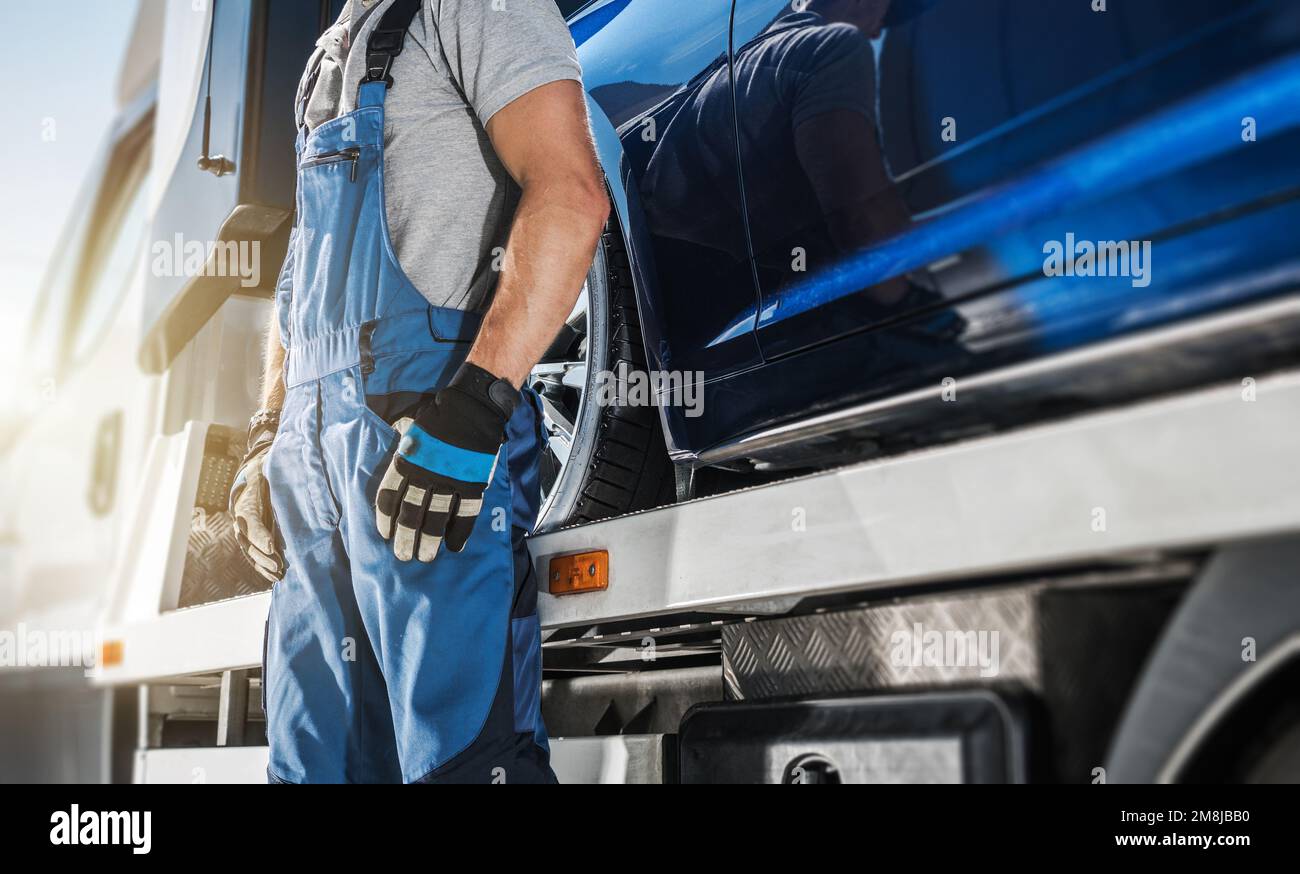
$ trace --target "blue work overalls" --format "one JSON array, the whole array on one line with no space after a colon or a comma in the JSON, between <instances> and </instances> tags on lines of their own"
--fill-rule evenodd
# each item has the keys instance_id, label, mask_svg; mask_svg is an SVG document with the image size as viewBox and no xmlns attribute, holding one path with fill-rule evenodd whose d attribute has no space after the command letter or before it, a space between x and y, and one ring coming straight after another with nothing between
<instances>
[{"instance_id":1,"label":"blue work overalls","mask_svg":"<svg viewBox=\"0 0 1300 874\"><path fill-rule=\"evenodd\" d=\"M475 314L431 306L406 277L394 254L384 210L384 80L362 82L356 110L298 135L297 218L277 292L278 321L287 354L285 404L266 470L289 570L272 591L263 673L270 779L276 782L553 782L547 738L540 714L541 658L536 589L523 538L535 523L539 501L538 465L543 437L536 396L527 390L512 419L475 530L460 554L442 547L433 563L399 562L377 529L374 504L378 483L399 440L388 420L414 400L446 384L467 354L480 320Z\"/></svg>"}]
</instances>

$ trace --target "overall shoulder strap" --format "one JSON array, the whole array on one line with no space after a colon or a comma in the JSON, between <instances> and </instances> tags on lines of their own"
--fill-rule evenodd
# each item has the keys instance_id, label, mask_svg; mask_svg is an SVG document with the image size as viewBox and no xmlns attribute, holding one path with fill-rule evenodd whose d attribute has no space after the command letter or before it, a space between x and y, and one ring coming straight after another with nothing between
<instances>
[{"instance_id":1,"label":"overall shoulder strap","mask_svg":"<svg viewBox=\"0 0 1300 874\"><path fill-rule=\"evenodd\" d=\"M295 99L295 119L296 127L301 131L306 127L306 110L312 94L318 81L325 53L324 49L317 47L309 59L306 71L299 84Z\"/></svg>"},{"instance_id":2,"label":"overall shoulder strap","mask_svg":"<svg viewBox=\"0 0 1300 874\"><path fill-rule=\"evenodd\" d=\"M360 85L383 81L388 88L392 86L391 68L394 59L402 52L407 32L411 23L421 7L423 0L394 0L370 34L367 44L366 61L366 74Z\"/></svg>"}]
</instances>

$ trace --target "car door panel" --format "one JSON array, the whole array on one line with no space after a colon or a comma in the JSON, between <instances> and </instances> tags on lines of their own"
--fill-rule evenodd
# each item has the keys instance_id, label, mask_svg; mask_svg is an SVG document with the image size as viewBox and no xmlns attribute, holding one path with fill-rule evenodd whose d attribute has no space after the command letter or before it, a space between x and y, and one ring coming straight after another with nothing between
<instances>
[{"instance_id":1,"label":"car door panel","mask_svg":"<svg viewBox=\"0 0 1300 874\"><path fill-rule=\"evenodd\" d=\"M857 250L839 249L826 221L785 219L788 234L756 230L757 204L774 202L773 154L791 154L746 131L748 79L776 68L771 63L748 69L743 57L791 10L775 0L737 0L734 43L739 145L762 303L753 316L766 364L759 376L740 375L731 387L746 403L726 411L728 426L747 433L859 400L904 392L918 386L1293 289L1299 265L1284 237L1300 181L1296 105L1283 99L1299 85L1300 6L1266 1L1222 4L1205 0L1114 5L1104 14L1065 0L894 0L895 21L878 36L857 35L857 51L873 55L862 85L876 92L874 120L890 192L866 192L866 203L892 197L906 208L906 223L867 238ZM1045 244L1069 239L1150 242L1153 271L1145 286L1125 277L1045 276ZM1242 128L1251 118L1271 130L1246 138ZM883 281L900 277L905 284L888 292Z\"/></svg>"}]
</instances>

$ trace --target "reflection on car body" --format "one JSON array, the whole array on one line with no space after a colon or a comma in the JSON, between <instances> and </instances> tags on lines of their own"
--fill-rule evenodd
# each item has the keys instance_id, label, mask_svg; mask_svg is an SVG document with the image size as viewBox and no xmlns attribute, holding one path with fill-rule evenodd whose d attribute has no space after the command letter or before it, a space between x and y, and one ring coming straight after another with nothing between
<instances>
[{"instance_id":1,"label":"reflection on car body","mask_svg":"<svg viewBox=\"0 0 1300 874\"><path fill-rule=\"evenodd\" d=\"M592 33L574 22L593 100L617 124L622 152L612 176L631 191L627 216L648 345L659 365L705 369L705 415L693 423L665 411L669 450L677 460L714 457L747 436L851 405L892 396L1287 291L1300 275L1300 259L1284 228L1300 219L1300 110L1284 97L1300 88L1300 8L1272 0L1224 4L1203 0L1158 0L1099 11L1065 0L815 0L790 4L766 0L694 4L678 22L676 46L691 45L697 68L674 87L653 76L671 65L650 60L645 30L654 13L635 2L595 4L607 17ZM1064 240L1122 241L1151 256L1142 282L1085 270L1045 270L1045 252ZM1180 380L1209 379L1203 360Z\"/></svg>"}]
</instances>

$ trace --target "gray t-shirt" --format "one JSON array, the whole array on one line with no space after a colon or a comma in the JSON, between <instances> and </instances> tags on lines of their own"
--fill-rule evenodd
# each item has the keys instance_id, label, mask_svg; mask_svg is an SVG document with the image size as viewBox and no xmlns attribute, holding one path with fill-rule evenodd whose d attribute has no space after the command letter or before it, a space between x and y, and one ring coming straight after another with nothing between
<instances>
[{"instance_id":1,"label":"gray t-shirt","mask_svg":"<svg viewBox=\"0 0 1300 874\"><path fill-rule=\"evenodd\" d=\"M484 127L495 113L529 91L556 80L582 80L573 40L553 0L425 0L390 71L394 81L385 103L385 182L386 212L398 260L415 287L434 305L481 312L489 305L520 192L494 152ZM312 89L297 122L312 127L355 109L359 84L365 73L365 41L393 0L349 0L339 20L320 39L299 87L299 108L306 88ZM448 62L465 95L464 101L449 77Z\"/></svg>"}]
</instances>

